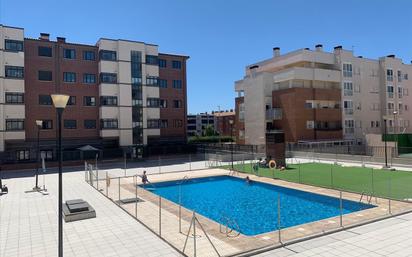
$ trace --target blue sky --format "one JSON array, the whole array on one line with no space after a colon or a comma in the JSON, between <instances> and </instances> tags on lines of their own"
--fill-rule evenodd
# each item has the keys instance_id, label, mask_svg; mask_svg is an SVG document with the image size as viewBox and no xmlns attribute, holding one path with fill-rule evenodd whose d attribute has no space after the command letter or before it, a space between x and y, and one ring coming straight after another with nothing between
<instances>
[{"instance_id":1,"label":"blue sky","mask_svg":"<svg viewBox=\"0 0 412 257\"><path fill-rule=\"evenodd\" d=\"M330 50L338 44L347 49L354 49L356 55L375 58L393 53L402 58L406 64L412 60L412 0L346 0L342 1L298 0L271 1L267 0L211 0L207 1L183 0L111 0L71 0L0 0L0 23L25 28L26 37L38 37L39 32L49 32L54 39L57 35L66 37L69 42L77 42L93 44L101 37L129 39L158 44L161 52L168 52L189 55L187 76L188 80L188 106L191 113L215 110L219 104L223 110L233 108L235 93L233 89L235 80L242 79L245 65L270 57L274 46L279 46L283 52L306 47L312 48L319 43L324 45L325 50Z\"/></svg>"}]
</instances>

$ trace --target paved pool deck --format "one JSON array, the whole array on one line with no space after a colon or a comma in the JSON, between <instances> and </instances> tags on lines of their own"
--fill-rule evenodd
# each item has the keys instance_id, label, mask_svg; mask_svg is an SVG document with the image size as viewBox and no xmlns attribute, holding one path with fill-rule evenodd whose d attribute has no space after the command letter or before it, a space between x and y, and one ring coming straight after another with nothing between
<instances>
[{"instance_id":1,"label":"paved pool deck","mask_svg":"<svg viewBox=\"0 0 412 257\"><path fill-rule=\"evenodd\" d=\"M95 189L84 182L84 171L64 173L64 199L82 198L90 203L96 210L98 218L64 224L64 256L182 256L177 251ZM9 186L10 194L0 196L0 257L19 256L57 256L57 174L47 174L46 179L46 186L50 195L42 195L38 193L24 193L33 187L34 177L13 178L2 181ZM380 221L291 245L264 253L259 256L408 256L412 256L412 214L406 214ZM122 170L109 170L110 174L116 174L121 175ZM140 174L141 170L128 172ZM168 233L165 226L163 233Z\"/></svg>"}]
</instances>

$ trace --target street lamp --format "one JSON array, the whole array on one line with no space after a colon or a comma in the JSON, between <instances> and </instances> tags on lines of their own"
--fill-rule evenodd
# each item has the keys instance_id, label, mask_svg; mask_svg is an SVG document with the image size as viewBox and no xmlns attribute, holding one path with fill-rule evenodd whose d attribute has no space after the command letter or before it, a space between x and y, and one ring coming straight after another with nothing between
<instances>
[{"instance_id":1,"label":"street lamp","mask_svg":"<svg viewBox=\"0 0 412 257\"><path fill-rule=\"evenodd\" d=\"M52 94L51 96L54 106L56 109L58 117L58 123L57 121L58 129L58 175L59 173L58 180L58 256L63 257L63 230L62 201L62 156L63 158L62 151L62 135L61 120L63 112L67 104L69 97L68 95L56 94Z\"/></svg>"},{"instance_id":2,"label":"street lamp","mask_svg":"<svg viewBox=\"0 0 412 257\"><path fill-rule=\"evenodd\" d=\"M388 120L384 119L384 147L385 163L385 168L388 168L387 155L387 121Z\"/></svg>"},{"instance_id":3,"label":"street lamp","mask_svg":"<svg viewBox=\"0 0 412 257\"><path fill-rule=\"evenodd\" d=\"M37 158L36 162L36 166L35 183L35 188L34 186L33 190L39 190L40 188L38 186L38 173L40 157L40 149L39 142L40 130L42 127L43 121L41 120L36 120L37 130L37 153L36 158Z\"/></svg>"},{"instance_id":4,"label":"street lamp","mask_svg":"<svg viewBox=\"0 0 412 257\"><path fill-rule=\"evenodd\" d=\"M231 135L231 139L233 140L233 125L234 121L231 119L230 118L229 122L231 130L230 129ZM233 163L233 141L231 143L231 169L234 170Z\"/></svg>"}]
</instances>

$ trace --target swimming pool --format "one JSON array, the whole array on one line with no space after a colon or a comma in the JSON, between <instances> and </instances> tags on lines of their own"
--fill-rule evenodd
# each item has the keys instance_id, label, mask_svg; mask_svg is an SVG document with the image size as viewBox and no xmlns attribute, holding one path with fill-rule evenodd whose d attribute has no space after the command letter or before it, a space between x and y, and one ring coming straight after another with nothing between
<instances>
[{"instance_id":1,"label":"swimming pool","mask_svg":"<svg viewBox=\"0 0 412 257\"><path fill-rule=\"evenodd\" d=\"M183 184L179 185L180 181L173 181L156 183L152 186L148 185L152 192L175 203L179 203L179 187L181 187L181 202L183 206L219 223L224 224L227 218L236 222L239 228L231 226L231 228L237 230L245 235L251 236L273 231L278 229L277 218L277 212L278 196L280 193L281 211L281 228L285 228L332 217L340 215L340 202L338 198L331 197L274 185L252 181L249 185L244 179L228 176L215 176L217 177L198 178L186 180ZM347 200L343 200L343 214L354 212L374 207L375 206Z\"/></svg>"}]
</instances>

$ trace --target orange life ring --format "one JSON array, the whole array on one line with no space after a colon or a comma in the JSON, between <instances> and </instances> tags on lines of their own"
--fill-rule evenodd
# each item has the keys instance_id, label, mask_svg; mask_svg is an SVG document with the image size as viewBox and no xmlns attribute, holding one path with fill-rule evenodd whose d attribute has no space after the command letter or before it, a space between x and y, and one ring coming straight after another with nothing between
<instances>
[{"instance_id":1,"label":"orange life ring","mask_svg":"<svg viewBox=\"0 0 412 257\"><path fill-rule=\"evenodd\" d=\"M277 167L277 165L275 161L274 160L270 160L268 165L269 167L269 168L273 169Z\"/></svg>"}]
</instances>

